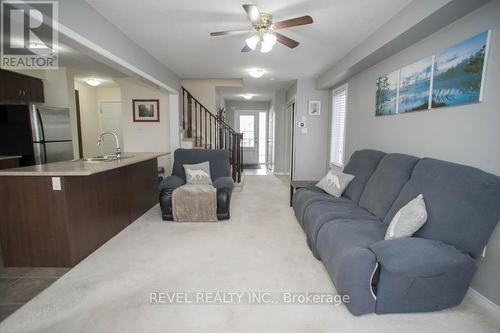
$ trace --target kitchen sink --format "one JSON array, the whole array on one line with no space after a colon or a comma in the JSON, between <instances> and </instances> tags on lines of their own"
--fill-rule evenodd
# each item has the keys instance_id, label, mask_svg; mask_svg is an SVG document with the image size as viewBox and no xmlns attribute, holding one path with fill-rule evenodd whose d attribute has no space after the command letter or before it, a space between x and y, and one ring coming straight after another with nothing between
<instances>
[{"instance_id":1,"label":"kitchen sink","mask_svg":"<svg viewBox=\"0 0 500 333\"><path fill-rule=\"evenodd\" d=\"M134 156L129 155L118 157L115 155L105 155L103 156L99 156L87 158L82 158L81 161L86 162L105 162L121 160L132 157Z\"/></svg>"}]
</instances>

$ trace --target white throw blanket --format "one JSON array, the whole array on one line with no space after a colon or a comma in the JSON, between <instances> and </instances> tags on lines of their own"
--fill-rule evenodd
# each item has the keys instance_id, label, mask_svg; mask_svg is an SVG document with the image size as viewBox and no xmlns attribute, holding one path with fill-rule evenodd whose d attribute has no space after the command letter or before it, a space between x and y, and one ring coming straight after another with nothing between
<instances>
[{"instance_id":1,"label":"white throw blanket","mask_svg":"<svg viewBox=\"0 0 500 333\"><path fill-rule=\"evenodd\" d=\"M191 185L190 183L174 189L172 196L172 208L174 221L179 222L217 222L217 190L212 185L204 184Z\"/></svg>"}]
</instances>

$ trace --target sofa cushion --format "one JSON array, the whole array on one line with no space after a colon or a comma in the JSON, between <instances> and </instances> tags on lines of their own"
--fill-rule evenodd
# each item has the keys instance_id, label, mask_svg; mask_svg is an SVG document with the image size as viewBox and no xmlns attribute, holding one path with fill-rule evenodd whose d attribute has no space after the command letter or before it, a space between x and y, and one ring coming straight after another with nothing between
<instances>
[{"instance_id":1,"label":"sofa cushion","mask_svg":"<svg viewBox=\"0 0 500 333\"><path fill-rule=\"evenodd\" d=\"M318 188L316 190L312 190L308 188L303 188L296 191L293 197L292 203L295 214L300 224L302 225L304 215L305 211L310 204L314 202L324 202L335 203L339 202L348 203L352 203L352 201L346 198L342 197L338 198L330 195Z\"/></svg>"},{"instance_id":2,"label":"sofa cushion","mask_svg":"<svg viewBox=\"0 0 500 333\"><path fill-rule=\"evenodd\" d=\"M378 166L366 184L365 188L359 201L359 205L383 220L389 209L398 195L400 191L409 179L412 173L414 167L418 160L417 157L401 154L387 154L380 162Z\"/></svg>"},{"instance_id":3,"label":"sofa cushion","mask_svg":"<svg viewBox=\"0 0 500 333\"><path fill-rule=\"evenodd\" d=\"M478 257L481 253L500 217L500 178L475 168L433 159L425 158L418 162L409 181L404 187L392 206L384 220L385 225L389 223L398 210L418 194L422 193L425 199L428 216L427 221L422 228L415 233L416 237L439 240L470 254L474 257Z\"/></svg>"},{"instance_id":4,"label":"sofa cushion","mask_svg":"<svg viewBox=\"0 0 500 333\"><path fill-rule=\"evenodd\" d=\"M376 301L371 288L371 279L377 267L377 261L375 255L369 248L372 244L376 243L384 238L385 228L383 224L370 221L358 220L354 221L350 220L340 220L333 223L329 223L323 226L318 234L317 243L318 253L328 272L339 294L344 295L349 295L350 301L346 306L354 315L359 315L374 312Z\"/></svg>"},{"instance_id":5,"label":"sofa cushion","mask_svg":"<svg viewBox=\"0 0 500 333\"><path fill-rule=\"evenodd\" d=\"M335 222L337 220L369 220L375 223L381 224L381 221L376 217L364 209L351 202L327 202L317 201L309 205L305 211L302 225L307 237L307 242L314 256L318 259L318 254L316 244L317 236L322 227L326 224Z\"/></svg>"},{"instance_id":6,"label":"sofa cushion","mask_svg":"<svg viewBox=\"0 0 500 333\"><path fill-rule=\"evenodd\" d=\"M172 171L172 175L176 175L186 181L186 175L183 166L185 164L195 164L209 161L210 167L210 173L212 181L220 177L231 176L231 171L229 161L229 151L227 150L192 149L177 149L174 153L174 163Z\"/></svg>"},{"instance_id":7,"label":"sofa cushion","mask_svg":"<svg viewBox=\"0 0 500 333\"><path fill-rule=\"evenodd\" d=\"M343 196L357 203L359 200L366 184L368 180L377 167L380 161L386 154L382 152L373 150L360 150L353 153L349 161L342 171L355 177L350 183L344 191Z\"/></svg>"},{"instance_id":8,"label":"sofa cushion","mask_svg":"<svg viewBox=\"0 0 500 333\"><path fill-rule=\"evenodd\" d=\"M183 166L185 171L186 177L186 183L194 185L197 184L213 184L210 175L210 165L208 161L203 162L195 164L184 164Z\"/></svg>"},{"instance_id":9,"label":"sofa cushion","mask_svg":"<svg viewBox=\"0 0 500 333\"><path fill-rule=\"evenodd\" d=\"M352 180L354 176L344 173L341 171L334 168L328 171L327 175L320 180L316 185L319 188L323 190L327 193L334 196L339 197L341 196L345 189Z\"/></svg>"},{"instance_id":10,"label":"sofa cushion","mask_svg":"<svg viewBox=\"0 0 500 333\"><path fill-rule=\"evenodd\" d=\"M410 237L426 222L427 217L427 213L423 196L420 193L416 198L412 200L398 211L390 223L387 230L385 237L386 240L399 238Z\"/></svg>"}]
</instances>

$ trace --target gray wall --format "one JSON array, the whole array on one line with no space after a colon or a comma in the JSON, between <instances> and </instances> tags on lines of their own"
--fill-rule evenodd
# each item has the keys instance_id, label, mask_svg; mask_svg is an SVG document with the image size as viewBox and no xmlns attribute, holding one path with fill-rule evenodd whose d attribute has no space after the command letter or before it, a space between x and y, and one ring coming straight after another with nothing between
<instances>
[{"instance_id":1,"label":"gray wall","mask_svg":"<svg viewBox=\"0 0 500 333\"><path fill-rule=\"evenodd\" d=\"M330 95L329 91L315 89L315 79L301 79L297 81L295 123L295 140L294 144L295 148L294 159L294 180L312 180L319 179L324 176L327 170L329 133L330 105ZM319 116L312 116L308 115L308 100L317 100L321 101L321 111ZM302 133L297 122L306 120L307 133Z\"/></svg>"},{"instance_id":2,"label":"gray wall","mask_svg":"<svg viewBox=\"0 0 500 333\"><path fill-rule=\"evenodd\" d=\"M288 131L287 130L287 123L285 118L286 106L286 90L282 89L275 92L271 107L275 115L275 120L274 124L275 128L274 147L274 172L280 174L286 172L285 151L285 145Z\"/></svg>"},{"instance_id":3,"label":"gray wall","mask_svg":"<svg viewBox=\"0 0 500 333\"><path fill-rule=\"evenodd\" d=\"M500 176L500 131L498 127L500 123L500 94L498 93L500 86L500 0L495 0L412 46L359 74L348 81L347 131L346 148L348 158L357 149L369 148L392 152L400 152L420 156L426 156L474 166ZM375 80L381 74L390 72L434 53L439 50L488 29L493 29L484 92L484 102L470 105L384 117L374 117L375 93ZM486 258L479 261L479 268L472 287L500 306L500 227L497 227L488 244Z\"/></svg>"},{"instance_id":4,"label":"gray wall","mask_svg":"<svg viewBox=\"0 0 500 333\"><path fill-rule=\"evenodd\" d=\"M271 102L263 101L233 101L227 100L229 101L225 101L226 113L226 122L234 128L235 126L234 111L241 110L264 111L268 112L271 106Z\"/></svg>"}]
</instances>

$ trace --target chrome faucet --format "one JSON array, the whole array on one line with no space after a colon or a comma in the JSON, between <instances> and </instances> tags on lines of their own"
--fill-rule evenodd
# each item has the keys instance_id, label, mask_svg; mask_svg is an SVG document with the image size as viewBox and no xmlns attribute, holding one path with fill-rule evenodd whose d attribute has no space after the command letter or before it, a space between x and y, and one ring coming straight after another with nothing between
<instances>
[{"instance_id":1,"label":"chrome faucet","mask_svg":"<svg viewBox=\"0 0 500 333\"><path fill-rule=\"evenodd\" d=\"M103 139L104 135L108 134L114 136L116 143L116 157L121 159L122 155L120 147L118 137L114 132L108 131L101 133L97 140L97 145L100 146L103 141Z\"/></svg>"}]
</instances>

